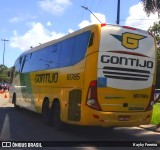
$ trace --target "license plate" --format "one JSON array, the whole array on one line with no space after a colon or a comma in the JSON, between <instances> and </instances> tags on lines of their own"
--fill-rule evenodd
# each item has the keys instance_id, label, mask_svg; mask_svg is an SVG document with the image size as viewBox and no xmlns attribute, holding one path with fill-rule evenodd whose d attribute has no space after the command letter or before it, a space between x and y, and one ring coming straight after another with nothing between
<instances>
[{"instance_id":1,"label":"license plate","mask_svg":"<svg viewBox=\"0 0 160 150\"><path fill-rule=\"evenodd\" d=\"M129 121L130 120L130 116L118 116L118 120L121 121Z\"/></svg>"}]
</instances>

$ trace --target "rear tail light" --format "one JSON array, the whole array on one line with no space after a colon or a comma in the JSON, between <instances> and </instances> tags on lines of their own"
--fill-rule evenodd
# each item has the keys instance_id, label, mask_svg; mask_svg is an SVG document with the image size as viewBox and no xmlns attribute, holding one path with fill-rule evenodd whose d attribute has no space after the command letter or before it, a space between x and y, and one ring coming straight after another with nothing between
<instances>
[{"instance_id":1,"label":"rear tail light","mask_svg":"<svg viewBox=\"0 0 160 150\"><path fill-rule=\"evenodd\" d=\"M152 109L154 104L154 94L155 86L152 86L151 97L150 95L150 100L147 106L146 111L148 111Z\"/></svg>"},{"instance_id":2,"label":"rear tail light","mask_svg":"<svg viewBox=\"0 0 160 150\"><path fill-rule=\"evenodd\" d=\"M93 81L91 81L89 86L86 100L86 105L91 108L94 109L99 110L100 112L101 109L98 102L97 95L97 81L95 80Z\"/></svg>"}]
</instances>

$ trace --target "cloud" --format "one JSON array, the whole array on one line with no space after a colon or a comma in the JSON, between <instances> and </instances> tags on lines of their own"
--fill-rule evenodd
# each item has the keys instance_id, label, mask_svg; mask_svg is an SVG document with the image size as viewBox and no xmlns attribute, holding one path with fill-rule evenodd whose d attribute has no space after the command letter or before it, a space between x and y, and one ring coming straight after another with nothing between
<instances>
[{"instance_id":1,"label":"cloud","mask_svg":"<svg viewBox=\"0 0 160 150\"><path fill-rule=\"evenodd\" d=\"M8 22L12 23L16 23L20 22L24 20L24 18L20 17L14 17L8 20L10 21Z\"/></svg>"},{"instance_id":2,"label":"cloud","mask_svg":"<svg viewBox=\"0 0 160 150\"><path fill-rule=\"evenodd\" d=\"M80 28L82 28L90 25L92 23L87 20L83 20L78 26Z\"/></svg>"},{"instance_id":3,"label":"cloud","mask_svg":"<svg viewBox=\"0 0 160 150\"><path fill-rule=\"evenodd\" d=\"M9 19L9 23L17 23L31 19L29 20L33 19L36 19L37 17L33 15L27 14L22 14L24 15L17 16Z\"/></svg>"},{"instance_id":4,"label":"cloud","mask_svg":"<svg viewBox=\"0 0 160 150\"><path fill-rule=\"evenodd\" d=\"M54 15L59 15L63 14L64 11L71 5L73 4L69 1L71 0L41 0L39 3L39 5L41 9Z\"/></svg>"},{"instance_id":5,"label":"cloud","mask_svg":"<svg viewBox=\"0 0 160 150\"><path fill-rule=\"evenodd\" d=\"M75 31L72 29L70 29L69 28L68 33L71 33Z\"/></svg>"},{"instance_id":6,"label":"cloud","mask_svg":"<svg viewBox=\"0 0 160 150\"><path fill-rule=\"evenodd\" d=\"M96 16L92 16L94 15L90 14L90 21L86 20L84 20L77 26L80 28L82 28L88 26L92 24L97 24L95 23L99 24L100 22L96 19L98 18L102 23L106 23L106 18L104 14L98 13L92 13Z\"/></svg>"},{"instance_id":7,"label":"cloud","mask_svg":"<svg viewBox=\"0 0 160 150\"><path fill-rule=\"evenodd\" d=\"M49 20L46 25L49 26L53 25L52 24Z\"/></svg>"},{"instance_id":8,"label":"cloud","mask_svg":"<svg viewBox=\"0 0 160 150\"><path fill-rule=\"evenodd\" d=\"M51 31L46 28L47 27L52 25L50 21L49 20L46 24L46 26L42 25L40 22L34 23L28 23L29 26L31 26L29 30L23 35L19 35L17 31L15 29L13 32L13 37L11 37L10 42L10 46L13 48L17 48L23 51L24 51L30 48L30 46L36 47L35 46L39 45L39 43L44 43L51 40L59 38L65 35L65 33L58 33L55 31ZM88 25L96 23L99 23L94 16L90 15L90 21L85 20L81 22L78 26L80 28L82 28ZM98 13L94 13L101 21L102 22L106 22L106 20L105 15ZM68 29L69 34L75 31L72 29ZM63 0L59 0L61 1Z\"/></svg>"},{"instance_id":9,"label":"cloud","mask_svg":"<svg viewBox=\"0 0 160 150\"><path fill-rule=\"evenodd\" d=\"M13 31L13 36L10 40L10 46L13 48L18 48L23 51L29 49L31 45L32 47L33 45L33 47L39 44L40 43L44 43L51 40L59 38L65 35L64 33L58 33L54 31L50 31L45 28L42 24L38 22L39 23L33 23L31 29L27 31L24 35L18 35L18 33L15 29L15 31Z\"/></svg>"},{"instance_id":10,"label":"cloud","mask_svg":"<svg viewBox=\"0 0 160 150\"><path fill-rule=\"evenodd\" d=\"M141 2L136 5L132 5L134 6L130 7L129 13L129 17L127 19L126 18L125 25L130 26L141 29L146 30L148 30L149 27L153 25L154 22L158 21L158 13L152 14L148 17L144 11L143 7Z\"/></svg>"}]
</instances>

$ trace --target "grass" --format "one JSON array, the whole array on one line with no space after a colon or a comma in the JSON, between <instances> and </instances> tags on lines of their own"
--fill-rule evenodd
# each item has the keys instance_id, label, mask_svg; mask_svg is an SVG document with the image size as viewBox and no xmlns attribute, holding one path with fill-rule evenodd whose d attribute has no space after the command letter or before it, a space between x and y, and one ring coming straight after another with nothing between
<instances>
[{"instance_id":1,"label":"grass","mask_svg":"<svg viewBox=\"0 0 160 150\"><path fill-rule=\"evenodd\" d=\"M160 123L160 103L158 103L154 105L153 109L153 113L151 123L155 125L159 125Z\"/></svg>"}]
</instances>

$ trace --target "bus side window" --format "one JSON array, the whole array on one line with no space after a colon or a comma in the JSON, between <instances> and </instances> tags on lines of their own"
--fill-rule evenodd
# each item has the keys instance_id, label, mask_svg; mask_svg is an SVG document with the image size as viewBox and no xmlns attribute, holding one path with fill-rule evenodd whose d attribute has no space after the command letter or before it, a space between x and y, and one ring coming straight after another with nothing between
<instances>
[{"instance_id":1,"label":"bus side window","mask_svg":"<svg viewBox=\"0 0 160 150\"><path fill-rule=\"evenodd\" d=\"M32 64L30 60L32 55L32 53L30 54L28 54L24 56L23 57L21 65L21 72L30 72L31 70L31 68Z\"/></svg>"},{"instance_id":2,"label":"bus side window","mask_svg":"<svg viewBox=\"0 0 160 150\"><path fill-rule=\"evenodd\" d=\"M76 41L75 39L75 45L72 58L72 65L76 64L77 63L82 60L85 56L86 52L89 42L90 35L90 31L86 31L88 32L85 32L75 37Z\"/></svg>"},{"instance_id":3,"label":"bus side window","mask_svg":"<svg viewBox=\"0 0 160 150\"><path fill-rule=\"evenodd\" d=\"M31 72L34 71L42 70L46 68L48 66L46 65L48 61L46 57L45 50L45 48L42 49L38 51L33 52L30 58L29 65L29 66Z\"/></svg>"},{"instance_id":4,"label":"bus side window","mask_svg":"<svg viewBox=\"0 0 160 150\"><path fill-rule=\"evenodd\" d=\"M57 68L58 66L59 57L60 51L60 44L58 43L59 44L55 44L48 47L47 52L47 56L49 67L49 69Z\"/></svg>"},{"instance_id":5,"label":"bus side window","mask_svg":"<svg viewBox=\"0 0 160 150\"><path fill-rule=\"evenodd\" d=\"M26 56L23 56L23 58L21 62L21 66L20 71L22 74L24 66L25 62L25 60Z\"/></svg>"},{"instance_id":6,"label":"bus side window","mask_svg":"<svg viewBox=\"0 0 160 150\"><path fill-rule=\"evenodd\" d=\"M17 59L15 63L15 68L16 74L20 72L20 70L21 66L20 68L21 57Z\"/></svg>"},{"instance_id":7,"label":"bus side window","mask_svg":"<svg viewBox=\"0 0 160 150\"><path fill-rule=\"evenodd\" d=\"M94 32L92 32L90 37L89 46L89 47L93 45L94 36Z\"/></svg>"},{"instance_id":8,"label":"bus side window","mask_svg":"<svg viewBox=\"0 0 160 150\"><path fill-rule=\"evenodd\" d=\"M58 68L59 67L71 66L72 64L72 62L71 61L74 48L75 42L75 38L73 37L74 38L70 38L61 42L61 47L60 56Z\"/></svg>"}]
</instances>

